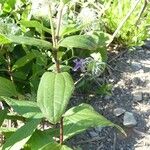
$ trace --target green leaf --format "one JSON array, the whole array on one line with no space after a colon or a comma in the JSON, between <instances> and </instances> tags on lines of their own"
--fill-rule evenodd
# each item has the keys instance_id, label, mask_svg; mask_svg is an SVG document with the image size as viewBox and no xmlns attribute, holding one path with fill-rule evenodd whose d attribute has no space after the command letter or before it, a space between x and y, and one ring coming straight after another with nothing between
<instances>
[{"instance_id":1,"label":"green leaf","mask_svg":"<svg viewBox=\"0 0 150 150\"><path fill-rule=\"evenodd\" d=\"M6 0L3 7L3 11L8 12L12 11L13 7L14 8L16 1L17 0Z\"/></svg>"},{"instance_id":2,"label":"green leaf","mask_svg":"<svg viewBox=\"0 0 150 150\"><path fill-rule=\"evenodd\" d=\"M80 27L75 24L69 24L69 25L62 27L60 31L60 35L63 36L68 35L72 33L74 33L81 30L82 29L81 25Z\"/></svg>"},{"instance_id":3,"label":"green leaf","mask_svg":"<svg viewBox=\"0 0 150 150\"><path fill-rule=\"evenodd\" d=\"M12 43L22 44L34 46L40 46L38 47L48 48L52 49L52 44L51 43L44 40L38 39L31 37L22 36L10 35L3 35L1 34L0 38L2 36L6 38L5 41L4 39L5 44ZM6 41L8 38L9 42Z\"/></svg>"},{"instance_id":4,"label":"green leaf","mask_svg":"<svg viewBox=\"0 0 150 150\"><path fill-rule=\"evenodd\" d=\"M84 131L89 128L93 127L102 126L100 127L110 126L115 127L120 130L124 135L125 133L121 127L120 127L108 120L104 117L95 111L94 110L90 105L86 104L80 104L82 105L76 106L68 110L64 115L64 140L68 139L68 138L72 137L72 136Z\"/></svg>"},{"instance_id":5,"label":"green leaf","mask_svg":"<svg viewBox=\"0 0 150 150\"><path fill-rule=\"evenodd\" d=\"M31 27L36 28L37 31L41 33L42 30L46 32L51 33L51 29L48 28L43 26L40 22L34 20L33 22L33 20L29 21L22 21L24 20L20 21L20 24L26 27L30 27L29 28Z\"/></svg>"},{"instance_id":6,"label":"green leaf","mask_svg":"<svg viewBox=\"0 0 150 150\"><path fill-rule=\"evenodd\" d=\"M67 72L58 73L48 72L47 72L43 74L43 75L40 82L37 94L37 102L45 118L46 117L51 123L55 124L59 122L57 121L60 121L60 119L65 110L70 98L72 93L74 89L74 85L73 81L71 77Z\"/></svg>"},{"instance_id":7,"label":"green leaf","mask_svg":"<svg viewBox=\"0 0 150 150\"><path fill-rule=\"evenodd\" d=\"M7 115L7 111L5 110L0 110L0 127L3 123L3 122Z\"/></svg>"},{"instance_id":8,"label":"green leaf","mask_svg":"<svg viewBox=\"0 0 150 150\"><path fill-rule=\"evenodd\" d=\"M24 66L31 61L36 57L34 53L31 52L26 55L17 60L13 66L12 69L13 70L17 69Z\"/></svg>"},{"instance_id":9,"label":"green leaf","mask_svg":"<svg viewBox=\"0 0 150 150\"><path fill-rule=\"evenodd\" d=\"M21 115L26 118L32 118L30 117L38 118L42 118L42 115L40 110L39 107L38 107L36 102L33 102L25 100L16 100L11 98L5 97L1 97L2 99L6 101L7 104L13 108L15 112L16 112L20 115Z\"/></svg>"},{"instance_id":10,"label":"green leaf","mask_svg":"<svg viewBox=\"0 0 150 150\"><path fill-rule=\"evenodd\" d=\"M50 143L46 145L42 148L38 150L73 150L70 148L65 145L61 145L57 143Z\"/></svg>"},{"instance_id":11,"label":"green leaf","mask_svg":"<svg viewBox=\"0 0 150 150\"><path fill-rule=\"evenodd\" d=\"M90 50L96 50L97 46L96 42L95 42L94 38L90 37L92 36L84 35L73 35L75 36L71 36L67 37L60 42L59 45L59 46L63 47L78 48Z\"/></svg>"},{"instance_id":12,"label":"green leaf","mask_svg":"<svg viewBox=\"0 0 150 150\"><path fill-rule=\"evenodd\" d=\"M29 139L30 138L37 127L37 126L40 122L42 120L38 119L32 119L32 120L28 122L23 126L17 130L14 134L11 134L13 135L9 137L11 138L8 138L4 145L3 144L2 150L20 150L25 144Z\"/></svg>"},{"instance_id":13,"label":"green leaf","mask_svg":"<svg viewBox=\"0 0 150 150\"><path fill-rule=\"evenodd\" d=\"M35 131L30 139L27 143L30 147L32 150L38 150L50 142L54 142L54 138L59 137L59 132L58 128L51 128L43 131L39 130L37 130Z\"/></svg>"},{"instance_id":14,"label":"green leaf","mask_svg":"<svg viewBox=\"0 0 150 150\"><path fill-rule=\"evenodd\" d=\"M11 42L11 40L10 40L6 37L4 35L0 34L0 45L5 44L10 44Z\"/></svg>"},{"instance_id":15,"label":"green leaf","mask_svg":"<svg viewBox=\"0 0 150 150\"><path fill-rule=\"evenodd\" d=\"M9 80L5 78L1 77L0 78L0 96L5 96L9 97L13 96L17 96L18 93L17 92L14 84Z\"/></svg>"}]
</instances>

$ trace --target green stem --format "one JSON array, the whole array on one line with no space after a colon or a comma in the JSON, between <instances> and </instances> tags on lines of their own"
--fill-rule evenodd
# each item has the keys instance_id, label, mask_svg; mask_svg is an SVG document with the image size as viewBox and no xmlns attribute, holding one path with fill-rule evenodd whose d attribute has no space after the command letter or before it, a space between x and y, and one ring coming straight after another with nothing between
<instances>
[{"instance_id":1,"label":"green stem","mask_svg":"<svg viewBox=\"0 0 150 150\"><path fill-rule=\"evenodd\" d=\"M58 45L59 35L61 23L63 8L64 8L64 4L60 4L60 9L58 13L58 22L56 30L56 35L55 32L53 23L52 14L51 7L49 4L49 14L50 24L52 32L53 47L52 54L53 52L53 57L55 61L56 69L57 73L60 73L61 72L60 68L60 64L58 58ZM63 116L60 121L60 144L63 144Z\"/></svg>"},{"instance_id":2,"label":"green stem","mask_svg":"<svg viewBox=\"0 0 150 150\"><path fill-rule=\"evenodd\" d=\"M52 38L53 46L54 47L56 48L56 44L55 33L54 25L53 25L52 12L50 4L49 5L49 17L51 30L52 34Z\"/></svg>"},{"instance_id":3,"label":"green stem","mask_svg":"<svg viewBox=\"0 0 150 150\"><path fill-rule=\"evenodd\" d=\"M64 5L64 3L63 3L61 4L60 5L60 11L58 13L58 20L56 32L56 37L55 35L56 39L57 43L58 43L59 37L60 28L61 24L62 16Z\"/></svg>"}]
</instances>

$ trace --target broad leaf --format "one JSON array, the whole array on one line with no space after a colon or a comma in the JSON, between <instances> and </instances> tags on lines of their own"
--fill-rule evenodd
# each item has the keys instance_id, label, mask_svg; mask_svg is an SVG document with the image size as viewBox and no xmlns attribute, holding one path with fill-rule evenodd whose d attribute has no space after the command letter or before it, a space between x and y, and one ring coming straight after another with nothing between
<instances>
[{"instance_id":1,"label":"broad leaf","mask_svg":"<svg viewBox=\"0 0 150 150\"><path fill-rule=\"evenodd\" d=\"M82 104L78 106L76 106L68 110L64 115L64 138L65 140L73 136L74 135L84 131L89 128L92 127L103 126L101 127L110 126L115 127L121 131L121 132L125 134L125 133L121 127L120 127L108 120L104 117L95 111L94 110L90 105L86 104Z\"/></svg>"},{"instance_id":2,"label":"broad leaf","mask_svg":"<svg viewBox=\"0 0 150 150\"><path fill-rule=\"evenodd\" d=\"M37 126L40 122L42 120L38 119L32 119L32 120L28 122L23 126L20 128L13 134L12 135L10 138L8 138L4 145L3 144L2 150L20 150L25 144L29 139L30 138L37 127Z\"/></svg>"},{"instance_id":3,"label":"broad leaf","mask_svg":"<svg viewBox=\"0 0 150 150\"><path fill-rule=\"evenodd\" d=\"M4 100L5 100L6 103L13 108L15 112L16 112L20 115L26 118L32 118L30 117L38 118L42 118L42 115L40 110L39 107L38 107L36 102L33 102L25 100L16 100L11 98L5 97L0 97Z\"/></svg>"},{"instance_id":4,"label":"broad leaf","mask_svg":"<svg viewBox=\"0 0 150 150\"><path fill-rule=\"evenodd\" d=\"M60 35L63 36L67 35L80 31L82 28L82 26L78 26L75 24L69 24L69 25L62 27L60 31Z\"/></svg>"},{"instance_id":5,"label":"broad leaf","mask_svg":"<svg viewBox=\"0 0 150 150\"><path fill-rule=\"evenodd\" d=\"M37 94L37 102L45 118L46 117L51 123L55 124L59 122L61 117L65 110L70 98L72 93L74 89L74 84L72 79L70 75L66 72L60 73L47 72L43 74L43 75L40 82Z\"/></svg>"},{"instance_id":6,"label":"broad leaf","mask_svg":"<svg viewBox=\"0 0 150 150\"><path fill-rule=\"evenodd\" d=\"M38 46L40 47L52 49L52 44L51 43L44 40L38 39L31 37L22 36L10 35L1 35L0 37L3 36L3 38L7 39L12 42L9 42L10 43L25 44L25 45ZM6 42L7 45L9 43L7 42Z\"/></svg>"},{"instance_id":7,"label":"broad leaf","mask_svg":"<svg viewBox=\"0 0 150 150\"><path fill-rule=\"evenodd\" d=\"M5 118L6 118L7 112L6 110L0 110L0 127L2 125Z\"/></svg>"},{"instance_id":8,"label":"broad leaf","mask_svg":"<svg viewBox=\"0 0 150 150\"><path fill-rule=\"evenodd\" d=\"M61 145L57 143L50 143L46 145L42 148L38 150L73 150L70 148L65 145Z\"/></svg>"},{"instance_id":9,"label":"broad leaf","mask_svg":"<svg viewBox=\"0 0 150 150\"><path fill-rule=\"evenodd\" d=\"M14 84L9 80L5 78L1 77L0 78L0 96L5 96L9 97L13 96L17 96L17 92Z\"/></svg>"},{"instance_id":10,"label":"broad leaf","mask_svg":"<svg viewBox=\"0 0 150 150\"><path fill-rule=\"evenodd\" d=\"M26 27L32 27L36 29L37 31L41 33L42 30L46 32L51 33L51 30L49 28L45 27L39 22L34 20L28 21L22 21L24 20L20 21L20 24Z\"/></svg>"},{"instance_id":11,"label":"broad leaf","mask_svg":"<svg viewBox=\"0 0 150 150\"><path fill-rule=\"evenodd\" d=\"M17 60L13 66L12 69L13 70L17 69L24 66L31 61L36 57L34 53L30 52L32 53L29 53L26 55Z\"/></svg>"},{"instance_id":12,"label":"broad leaf","mask_svg":"<svg viewBox=\"0 0 150 150\"><path fill-rule=\"evenodd\" d=\"M82 35L73 35L75 36L71 36L67 37L60 42L59 45L59 46L63 47L78 48L90 50L96 50L97 46L96 42L95 42L94 38L90 37L92 36Z\"/></svg>"}]
</instances>

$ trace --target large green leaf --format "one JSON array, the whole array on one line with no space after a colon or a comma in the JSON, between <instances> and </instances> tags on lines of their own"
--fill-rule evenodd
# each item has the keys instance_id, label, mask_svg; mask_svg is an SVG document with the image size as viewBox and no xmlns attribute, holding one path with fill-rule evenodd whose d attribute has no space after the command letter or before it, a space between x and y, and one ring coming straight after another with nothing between
<instances>
[{"instance_id":1,"label":"large green leaf","mask_svg":"<svg viewBox=\"0 0 150 150\"><path fill-rule=\"evenodd\" d=\"M12 68L12 70L14 70L24 66L31 61L36 57L34 53L31 52L27 54L16 61Z\"/></svg>"},{"instance_id":2,"label":"large green leaf","mask_svg":"<svg viewBox=\"0 0 150 150\"><path fill-rule=\"evenodd\" d=\"M20 150L25 144L29 139L30 138L37 127L37 126L40 122L42 120L38 119L32 119L32 120L28 122L23 126L17 130L14 134L11 134L13 135L9 137L11 138L8 138L4 145L3 144L2 150Z\"/></svg>"},{"instance_id":3,"label":"large green leaf","mask_svg":"<svg viewBox=\"0 0 150 150\"><path fill-rule=\"evenodd\" d=\"M47 48L52 49L52 45L51 43L44 40L38 39L31 37L22 36L10 35L2 35L1 33L0 40L2 36L2 42L3 42L2 44L14 43L21 44L29 45L33 46L37 46ZM7 41L8 39L9 41L9 42ZM4 43L3 41L4 38Z\"/></svg>"},{"instance_id":4,"label":"large green leaf","mask_svg":"<svg viewBox=\"0 0 150 150\"><path fill-rule=\"evenodd\" d=\"M51 29L48 28L43 26L40 22L34 20L26 21L22 20L21 22L20 20L20 24L26 27L33 27L34 28L39 32L43 31L42 30L46 32L51 33Z\"/></svg>"},{"instance_id":5,"label":"large green leaf","mask_svg":"<svg viewBox=\"0 0 150 150\"><path fill-rule=\"evenodd\" d=\"M14 84L9 80L5 78L1 77L0 78L0 96L5 96L9 97L13 96L17 96L17 92Z\"/></svg>"},{"instance_id":6,"label":"large green leaf","mask_svg":"<svg viewBox=\"0 0 150 150\"><path fill-rule=\"evenodd\" d=\"M7 112L6 110L0 110L0 127L2 125L5 118L6 118Z\"/></svg>"},{"instance_id":7,"label":"large green leaf","mask_svg":"<svg viewBox=\"0 0 150 150\"><path fill-rule=\"evenodd\" d=\"M40 82L37 94L37 102L44 116L45 117L52 123L57 124L65 110L70 98L72 93L74 89L74 85L73 81L71 77L67 72L58 73L48 72L47 72L43 74L43 75Z\"/></svg>"},{"instance_id":8,"label":"large green leaf","mask_svg":"<svg viewBox=\"0 0 150 150\"><path fill-rule=\"evenodd\" d=\"M38 118L42 118L42 115L40 110L39 107L38 107L36 102L33 102L25 100L16 100L11 98L5 97L0 97L4 100L5 100L6 103L13 108L15 112L16 112L20 115L21 115L26 118L32 118L30 117Z\"/></svg>"},{"instance_id":9,"label":"large green leaf","mask_svg":"<svg viewBox=\"0 0 150 150\"><path fill-rule=\"evenodd\" d=\"M73 136L74 135L84 131L89 128L93 127L102 126L100 127L110 126L115 127L121 131L121 132L125 134L125 133L121 127L120 127L108 120L104 117L95 111L94 110L90 105L86 104L82 104L78 106L76 106L68 110L64 115L64 140L65 140Z\"/></svg>"},{"instance_id":10,"label":"large green leaf","mask_svg":"<svg viewBox=\"0 0 150 150\"><path fill-rule=\"evenodd\" d=\"M38 150L73 150L70 148L65 145L61 145L57 143L50 143L46 145L42 148Z\"/></svg>"},{"instance_id":11,"label":"large green leaf","mask_svg":"<svg viewBox=\"0 0 150 150\"><path fill-rule=\"evenodd\" d=\"M60 42L59 45L59 46L63 47L78 48L90 50L96 50L97 46L96 42L95 42L94 38L90 37L92 36L82 35L73 35L75 36L71 36L67 37Z\"/></svg>"}]
</instances>

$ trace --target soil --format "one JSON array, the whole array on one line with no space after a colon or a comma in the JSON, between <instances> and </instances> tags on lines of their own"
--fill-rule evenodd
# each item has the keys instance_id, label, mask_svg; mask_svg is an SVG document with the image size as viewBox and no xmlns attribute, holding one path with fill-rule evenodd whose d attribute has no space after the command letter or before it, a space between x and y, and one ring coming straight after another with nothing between
<instances>
[{"instance_id":1,"label":"soil","mask_svg":"<svg viewBox=\"0 0 150 150\"><path fill-rule=\"evenodd\" d=\"M95 109L97 111L113 122L123 127L127 134L127 138L114 129L109 127L90 129L83 133L78 135L72 139L68 142L71 147L75 149L90 150L150 150L150 47L142 46L144 47L138 47L131 49L126 50L116 53L111 52L110 59L108 63L107 72L98 80L102 80L113 85L112 92L111 96L105 95L107 96L100 96L96 95L90 96L91 95L85 96L81 96L75 99L74 103L78 104L81 103L82 99L88 99L88 103L90 103ZM113 113L114 109L120 107L126 110L133 113L137 122L136 126L131 128L123 126L122 116L116 117ZM147 43L150 45L150 42Z\"/></svg>"}]
</instances>

